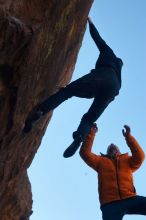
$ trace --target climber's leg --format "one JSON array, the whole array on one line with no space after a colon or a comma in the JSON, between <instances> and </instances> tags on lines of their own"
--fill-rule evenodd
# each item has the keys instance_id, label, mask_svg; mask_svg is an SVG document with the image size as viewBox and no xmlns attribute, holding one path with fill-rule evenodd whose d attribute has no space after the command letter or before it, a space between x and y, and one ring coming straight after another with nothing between
<instances>
[{"instance_id":1,"label":"climber's leg","mask_svg":"<svg viewBox=\"0 0 146 220\"><path fill-rule=\"evenodd\" d=\"M63 102L69 98L71 98L73 95L73 91L66 87L59 90L59 91L51 96L39 105L35 111L36 112L31 113L29 117L26 119L25 126L23 130L26 133L30 131L35 122L41 118L41 116L45 115L48 112L54 109L58 106Z\"/></svg>"},{"instance_id":2,"label":"climber's leg","mask_svg":"<svg viewBox=\"0 0 146 220\"><path fill-rule=\"evenodd\" d=\"M82 136L83 140L88 133L89 133L93 123L98 119L107 107L108 106L110 102L114 100L114 98L108 99L110 98L102 98L96 97L93 102L87 113L84 114L82 118L79 126L77 130L77 132Z\"/></svg>"},{"instance_id":3,"label":"climber's leg","mask_svg":"<svg viewBox=\"0 0 146 220\"><path fill-rule=\"evenodd\" d=\"M136 196L131 198L127 204L127 210L126 214L130 214L129 215L131 214L144 215L146 216L146 197L142 196L138 196L138 195Z\"/></svg>"},{"instance_id":4,"label":"climber's leg","mask_svg":"<svg viewBox=\"0 0 146 220\"><path fill-rule=\"evenodd\" d=\"M109 98L111 99L99 97L98 98L96 97L93 102L91 106L86 114L84 114L82 118L79 126L77 130L73 134L74 141L72 143L65 151L63 155L65 158L70 157L76 152L79 147L81 143L84 139L85 137L89 132L93 124L100 116L106 108L110 102L114 100L114 98Z\"/></svg>"},{"instance_id":5,"label":"climber's leg","mask_svg":"<svg viewBox=\"0 0 146 220\"><path fill-rule=\"evenodd\" d=\"M38 110L42 111L43 112L43 116L44 115L48 112L54 109L60 105L62 103L73 96L73 91L69 90L66 86L65 88L61 88L58 92L54 94L47 99L38 106Z\"/></svg>"},{"instance_id":6,"label":"climber's leg","mask_svg":"<svg viewBox=\"0 0 146 220\"><path fill-rule=\"evenodd\" d=\"M48 112L54 109L58 106L63 102L68 99L74 96L82 98L92 98L93 96L92 92L89 90L93 90L88 86L88 88L85 83L82 83L82 80L78 79L77 79L64 88L63 88L40 104L35 111L35 112L33 111L27 119L25 123L25 126L23 130L26 133L30 131L32 127L32 124L36 121L43 115L44 115Z\"/></svg>"}]
</instances>

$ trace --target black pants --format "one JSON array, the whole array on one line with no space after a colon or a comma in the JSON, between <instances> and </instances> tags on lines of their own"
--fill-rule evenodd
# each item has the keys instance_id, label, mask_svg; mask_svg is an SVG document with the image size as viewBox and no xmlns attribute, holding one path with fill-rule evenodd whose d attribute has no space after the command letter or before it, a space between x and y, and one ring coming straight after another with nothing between
<instances>
[{"instance_id":1,"label":"black pants","mask_svg":"<svg viewBox=\"0 0 146 220\"><path fill-rule=\"evenodd\" d=\"M51 110L55 109L56 107L66 100L74 96L82 98L94 98L93 102L87 113L84 114L81 120L81 122L76 132L75 133L74 137L77 135L81 135L83 139L87 134L88 134L92 125L99 117L103 112L109 104L112 100L113 101L115 96L118 95L119 89L119 83L116 74L112 69L108 68L102 68L100 69L92 72L86 75L71 83L67 86L58 91L57 93L51 96L40 105L39 108L40 109L44 112L44 114Z\"/></svg>"},{"instance_id":2,"label":"black pants","mask_svg":"<svg viewBox=\"0 0 146 220\"><path fill-rule=\"evenodd\" d=\"M126 215L146 215L146 197L140 196L136 196L131 198L130 198L114 202L106 204L102 206L101 207L103 220L122 220L125 214Z\"/></svg>"}]
</instances>

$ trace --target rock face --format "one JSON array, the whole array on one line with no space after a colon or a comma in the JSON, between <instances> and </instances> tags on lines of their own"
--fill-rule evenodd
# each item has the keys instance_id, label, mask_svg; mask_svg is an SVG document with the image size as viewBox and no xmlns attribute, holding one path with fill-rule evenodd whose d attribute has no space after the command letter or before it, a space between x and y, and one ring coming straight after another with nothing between
<instances>
[{"instance_id":1,"label":"rock face","mask_svg":"<svg viewBox=\"0 0 146 220\"><path fill-rule=\"evenodd\" d=\"M28 0L0 0L0 109L0 123L1 127L0 132L0 220L28 220L32 212L32 203L31 186L27 174L27 169L30 165L40 144L51 115L50 113L38 122L35 129L28 134L23 134L22 130L24 126L25 119L35 106L47 97L54 93L61 87L66 85L70 80L81 44L85 29L86 21L90 8L92 4L92 0Z\"/></svg>"}]
</instances>

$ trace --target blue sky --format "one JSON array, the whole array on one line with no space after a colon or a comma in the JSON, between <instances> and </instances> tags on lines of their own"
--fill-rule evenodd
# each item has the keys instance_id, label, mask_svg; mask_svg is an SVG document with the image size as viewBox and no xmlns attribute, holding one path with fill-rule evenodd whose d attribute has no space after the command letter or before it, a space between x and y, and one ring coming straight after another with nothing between
<instances>
[{"instance_id":1,"label":"blue sky","mask_svg":"<svg viewBox=\"0 0 146 220\"><path fill-rule=\"evenodd\" d=\"M52 119L49 125L41 145L29 170L29 176L32 184L33 200L33 209L34 213L30 219L33 220L87 220L91 219L94 220L101 219L101 214L97 188L98 184L96 172L87 166L81 159L78 152L72 158L64 159L62 155L67 146L72 142L72 132L76 130L82 116L88 109L93 101L74 97L61 105L54 111ZM108 145L112 142L118 145L123 153L130 152L121 133L124 123L131 126L132 133L136 138L146 153L146 120L146 54L146 19L145 15L146 7L146 0L109 0L95 0L91 10L90 15L94 23L98 29L101 35L112 48L117 55L123 59L124 63L122 74L122 87L119 95L108 107L97 122L99 129L94 142L93 153L105 152ZM80 51L73 76L72 81L88 73L94 66L99 52L90 36L88 26L87 28ZM146 196L145 179L146 162L144 162L140 169L134 175L134 182L138 194ZM125 216L123 220L141 220L145 218L144 216Z\"/></svg>"}]
</instances>

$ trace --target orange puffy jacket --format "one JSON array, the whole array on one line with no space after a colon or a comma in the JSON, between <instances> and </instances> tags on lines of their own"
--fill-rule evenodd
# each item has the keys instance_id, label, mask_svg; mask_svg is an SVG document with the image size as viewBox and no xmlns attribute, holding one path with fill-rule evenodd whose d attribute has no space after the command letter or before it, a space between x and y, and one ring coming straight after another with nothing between
<instances>
[{"instance_id":1,"label":"orange puffy jacket","mask_svg":"<svg viewBox=\"0 0 146 220\"><path fill-rule=\"evenodd\" d=\"M136 140L135 139L132 135L127 135L129 136L125 138L127 143L131 151L132 155L133 156L129 156L128 153L118 155L116 159L114 160L113 160L109 158L105 155L97 155L91 152L92 147L95 135L95 134L92 130L89 135L88 134L86 138L82 145L80 151L80 155L83 160L98 173L98 184L99 198L101 205L107 203L118 200L124 199L135 196L136 194L135 189L133 183L133 178L132 173L139 168L143 161L145 156L143 151Z\"/></svg>"}]
</instances>

